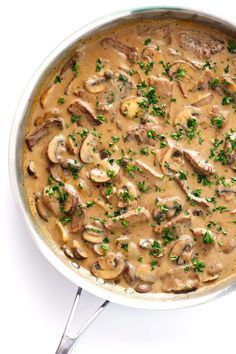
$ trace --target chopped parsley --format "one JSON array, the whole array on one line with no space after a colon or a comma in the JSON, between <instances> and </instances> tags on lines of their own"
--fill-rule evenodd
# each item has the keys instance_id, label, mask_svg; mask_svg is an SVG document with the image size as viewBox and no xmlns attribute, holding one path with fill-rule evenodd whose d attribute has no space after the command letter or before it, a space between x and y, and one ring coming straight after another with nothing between
<instances>
[{"instance_id":1,"label":"chopped parsley","mask_svg":"<svg viewBox=\"0 0 236 354\"><path fill-rule=\"evenodd\" d=\"M212 125L217 127L218 128L222 128L224 120L224 119L223 115L218 115L220 116L216 116L212 118L211 119L211 123Z\"/></svg>"},{"instance_id":2,"label":"chopped parsley","mask_svg":"<svg viewBox=\"0 0 236 354\"><path fill-rule=\"evenodd\" d=\"M64 97L60 97L59 99L58 97L57 103L61 105L63 105L65 102L65 98Z\"/></svg>"},{"instance_id":3,"label":"chopped parsley","mask_svg":"<svg viewBox=\"0 0 236 354\"><path fill-rule=\"evenodd\" d=\"M148 38L144 40L144 45L146 46L151 43L151 38Z\"/></svg>"},{"instance_id":4,"label":"chopped parsley","mask_svg":"<svg viewBox=\"0 0 236 354\"><path fill-rule=\"evenodd\" d=\"M227 47L228 51L228 52L232 53L236 53L236 41L232 40L229 40L228 43Z\"/></svg>"},{"instance_id":5,"label":"chopped parsley","mask_svg":"<svg viewBox=\"0 0 236 354\"><path fill-rule=\"evenodd\" d=\"M150 262L151 268L152 272L153 271L157 268L158 264L157 260L153 260Z\"/></svg>"},{"instance_id":6,"label":"chopped parsley","mask_svg":"<svg viewBox=\"0 0 236 354\"><path fill-rule=\"evenodd\" d=\"M61 83L62 79L61 76L57 75L54 80L54 84Z\"/></svg>"},{"instance_id":7,"label":"chopped parsley","mask_svg":"<svg viewBox=\"0 0 236 354\"><path fill-rule=\"evenodd\" d=\"M212 233L207 230L206 231L203 236L203 242L206 244L210 244L214 242L214 239Z\"/></svg>"},{"instance_id":8,"label":"chopped parsley","mask_svg":"<svg viewBox=\"0 0 236 354\"><path fill-rule=\"evenodd\" d=\"M179 67L176 72L175 76L177 79L184 78L186 75L186 70L183 68Z\"/></svg>"},{"instance_id":9,"label":"chopped parsley","mask_svg":"<svg viewBox=\"0 0 236 354\"><path fill-rule=\"evenodd\" d=\"M145 192L149 190L151 188L147 185L145 185L145 181L139 181L137 185L139 190L142 192Z\"/></svg>"},{"instance_id":10,"label":"chopped parsley","mask_svg":"<svg viewBox=\"0 0 236 354\"><path fill-rule=\"evenodd\" d=\"M194 258L190 261L192 261L193 269L196 272L203 272L203 271L205 268L206 267L204 262L202 261L200 261L195 258Z\"/></svg>"},{"instance_id":11,"label":"chopped parsley","mask_svg":"<svg viewBox=\"0 0 236 354\"><path fill-rule=\"evenodd\" d=\"M97 58L96 63L96 72L100 72L104 66L103 67L102 60L99 58Z\"/></svg>"}]
</instances>

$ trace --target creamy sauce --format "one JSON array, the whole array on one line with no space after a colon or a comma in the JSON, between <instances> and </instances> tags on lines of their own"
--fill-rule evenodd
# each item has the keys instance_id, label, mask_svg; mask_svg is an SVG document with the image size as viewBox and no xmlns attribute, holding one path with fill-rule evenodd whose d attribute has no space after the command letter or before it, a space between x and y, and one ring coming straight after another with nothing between
<instances>
[{"instance_id":1,"label":"creamy sauce","mask_svg":"<svg viewBox=\"0 0 236 354\"><path fill-rule=\"evenodd\" d=\"M35 97L26 132L24 155L25 189L29 204L37 212L39 224L48 231L68 257L90 271L96 276L125 287L132 287L139 292L187 292L228 277L236 271L236 196L236 123L235 119L236 95L236 42L215 30L185 21L162 20L153 22L132 23L79 44L75 51L46 78L40 91Z\"/></svg>"}]
</instances>

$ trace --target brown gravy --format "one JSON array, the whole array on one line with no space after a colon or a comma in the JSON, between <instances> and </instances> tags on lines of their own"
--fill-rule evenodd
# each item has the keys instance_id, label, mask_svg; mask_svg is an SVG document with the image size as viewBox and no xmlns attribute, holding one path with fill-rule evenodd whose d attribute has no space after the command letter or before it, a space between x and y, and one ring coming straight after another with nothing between
<instances>
[{"instance_id":1,"label":"brown gravy","mask_svg":"<svg viewBox=\"0 0 236 354\"><path fill-rule=\"evenodd\" d=\"M138 292L187 292L228 277L236 272L236 172L236 42L215 30L191 22L176 20L161 20L132 23L79 44L75 51L48 76L35 99L29 117L24 150L24 186L29 203L37 213L38 222L49 232L68 257L90 271L93 275L126 287L132 287Z\"/></svg>"}]
</instances>

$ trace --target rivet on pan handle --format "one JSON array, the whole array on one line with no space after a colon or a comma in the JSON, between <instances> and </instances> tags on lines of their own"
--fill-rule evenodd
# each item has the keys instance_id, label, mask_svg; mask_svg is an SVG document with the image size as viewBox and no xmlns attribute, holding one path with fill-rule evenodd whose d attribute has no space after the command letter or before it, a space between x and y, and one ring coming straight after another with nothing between
<instances>
[{"instance_id":1,"label":"rivet on pan handle","mask_svg":"<svg viewBox=\"0 0 236 354\"><path fill-rule=\"evenodd\" d=\"M78 288L72 308L68 319L60 342L55 354L70 354L79 339L85 332L92 323L101 313L106 307L109 303L108 299L99 307L97 309L93 314L81 328L78 333L74 336L73 337L69 335L69 332L75 318L76 311L79 305L79 302L82 291L82 288L78 287Z\"/></svg>"}]
</instances>

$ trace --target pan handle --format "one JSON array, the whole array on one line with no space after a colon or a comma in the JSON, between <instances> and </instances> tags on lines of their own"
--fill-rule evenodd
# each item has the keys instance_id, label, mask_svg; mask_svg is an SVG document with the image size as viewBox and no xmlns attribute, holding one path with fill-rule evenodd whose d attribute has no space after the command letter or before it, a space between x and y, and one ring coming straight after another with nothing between
<instances>
[{"instance_id":1,"label":"pan handle","mask_svg":"<svg viewBox=\"0 0 236 354\"><path fill-rule=\"evenodd\" d=\"M77 311L79 304L80 297L82 292L82 288L78 287L74 302L68 319L62 336L58 347L55 353L56 354L67 354L71 353L71 352L81 336L82 336L95 319L97 318L106 307L109 303L108 299L102 303L87 321L80 329L75 336L70 336L70 334L69 333L72 325L75 320L75 315Z\"/></svg>"}]
</instances>

